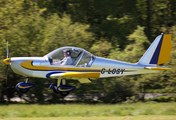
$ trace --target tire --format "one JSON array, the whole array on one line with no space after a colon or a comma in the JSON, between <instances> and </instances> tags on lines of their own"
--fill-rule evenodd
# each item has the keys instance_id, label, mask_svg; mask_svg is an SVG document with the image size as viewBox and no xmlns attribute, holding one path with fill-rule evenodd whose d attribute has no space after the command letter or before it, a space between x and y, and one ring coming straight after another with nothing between
<instances>
[{"instance_id":1,"label":"tire","mask_svg":"<svg viewBox=\"0 0 176 120\"><path fill-rule=\"evenodd\" d=\"M57 94L61 93L59 92L55 89L53 89L53 92Z\"/></svg>"},{"instance_id":2,"label":"tire","mask_svg":"<svg viewBox=\"0 0 176 120\"><path fill-rule=\"evenodd\" d=\"M70 92L58 92L63 96L67 96L69 93Z\"/></svg>"},{"instance_id":3,"label":"tire","mask_svg":"<svg viewBox=\"0 0 176 120\"><path fill-rule=\"evenodd\" d=\"M30 90L28 89L20 89L19 91L24 94L25 93L26 93Z\"/></svg>"}]
</instances>

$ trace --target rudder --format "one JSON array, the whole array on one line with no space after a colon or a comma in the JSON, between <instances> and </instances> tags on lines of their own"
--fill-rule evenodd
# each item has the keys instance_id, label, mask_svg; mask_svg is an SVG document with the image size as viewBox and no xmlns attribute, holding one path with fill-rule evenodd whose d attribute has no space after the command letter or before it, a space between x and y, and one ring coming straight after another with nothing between
<instances>
[{"instance_id":1,"label":"rudder","mask_svg":"<svg viewBox=\"0 0 176 120\"><path fill-rule=\"evenodd\" d=\"M160 55L159 56L157 65L165 63L170 61L170 53L172 50L171 38L171 34L165 34L163 40L160 52Z\"/></svg>"}]
</instances>

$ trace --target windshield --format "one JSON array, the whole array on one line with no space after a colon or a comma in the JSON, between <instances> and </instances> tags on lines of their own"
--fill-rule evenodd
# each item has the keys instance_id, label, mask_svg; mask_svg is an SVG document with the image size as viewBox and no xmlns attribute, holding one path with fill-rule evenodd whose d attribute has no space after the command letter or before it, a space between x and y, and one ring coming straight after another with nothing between
<instances>
[{"instance_id":1,"label":"windshield","mask_svg":"<svg viewBox=\"0 0 176 120\"><path fill-rule=\"evenodd\" d=\"M92 64L95 58L94 56L86 52L85 52L82 57L78 64L78 67L90 67Z\"/></svg>"},{"instance_id":2,"label":"windshield","mask_svg":"<svg viewBox=\"0 0 176 120\"><path fill-rule=\"evenodd\" d=\"M78 48L74 47L65 47L57 49L46 55L49 59L51 65L73 65L79 67L90 67L93 62L95 58L93 55L83 49Z\"/></svg>"}]
</instances>

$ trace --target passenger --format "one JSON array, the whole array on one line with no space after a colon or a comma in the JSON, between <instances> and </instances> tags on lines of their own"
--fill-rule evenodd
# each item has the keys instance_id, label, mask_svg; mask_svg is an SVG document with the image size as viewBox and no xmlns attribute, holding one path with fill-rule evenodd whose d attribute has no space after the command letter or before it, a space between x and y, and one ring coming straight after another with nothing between
<instances>
[{"instance_id":1,"label":"passenger","mask_svg":"<svg viewBox=\"0 0 176 120\"><path fill-rule=\"evenodd\" d=\"M88 64L87 63L87 67L90 67L94 61L94 57L95 56L91 55L91 58Z\"/></svg>"},{"instance_id":2,"label":"passenger","mask_svg":"<svg viewBox=\"0 0 176 120\"><path fill-rule=\"evenodd\" d=\"M64 50L63 49L64 56L63 60L60 61L60 65L71 65L72 63L71 55L71 51L68 49Z\"/></svg>"}]
</instances>

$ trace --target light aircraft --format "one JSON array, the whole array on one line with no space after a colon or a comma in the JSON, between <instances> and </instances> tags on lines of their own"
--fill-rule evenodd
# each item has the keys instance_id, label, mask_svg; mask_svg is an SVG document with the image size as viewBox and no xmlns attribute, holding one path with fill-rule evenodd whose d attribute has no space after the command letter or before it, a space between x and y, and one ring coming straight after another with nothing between
<instances>
[{"instance_id":1,"label":"light aircraft","mask_svg":"<svg viewBox=\"0 0 176 120\"><path fill-rule=\"evenodd\" d=\"M25 93L36 85L28 82L28 77L46 78L50 78L57 79L57 83L53 83L48 87L55 92L59 93L64 96L68 95L72 91L76 89L76 87L67 84L66 81L67 78L77 80L81 83L91 83L90 78L99 78L114 77L126 75L142 74L149 73L153 73L157 72L161 70L167 70L171 68L159 66L159 65L170 61L170 52L172 51L171 38L171 34L162 34L157 37L139 61L138 63L130 63L113 60L96 56L83 49L75 47L67 46L69 47L62 47L55 50L42 57L15 57L9 58L9 54L8 43L7 44L7 57L4 61L4 63L11 66L12 70L16 73L24 76L27 78L25 82L21 82L16 85L16 88L20 90L23 93ZM70 57L71 61L69 64L62 64L64 57L63 53Z\"/></svg>"}]
</instances>

